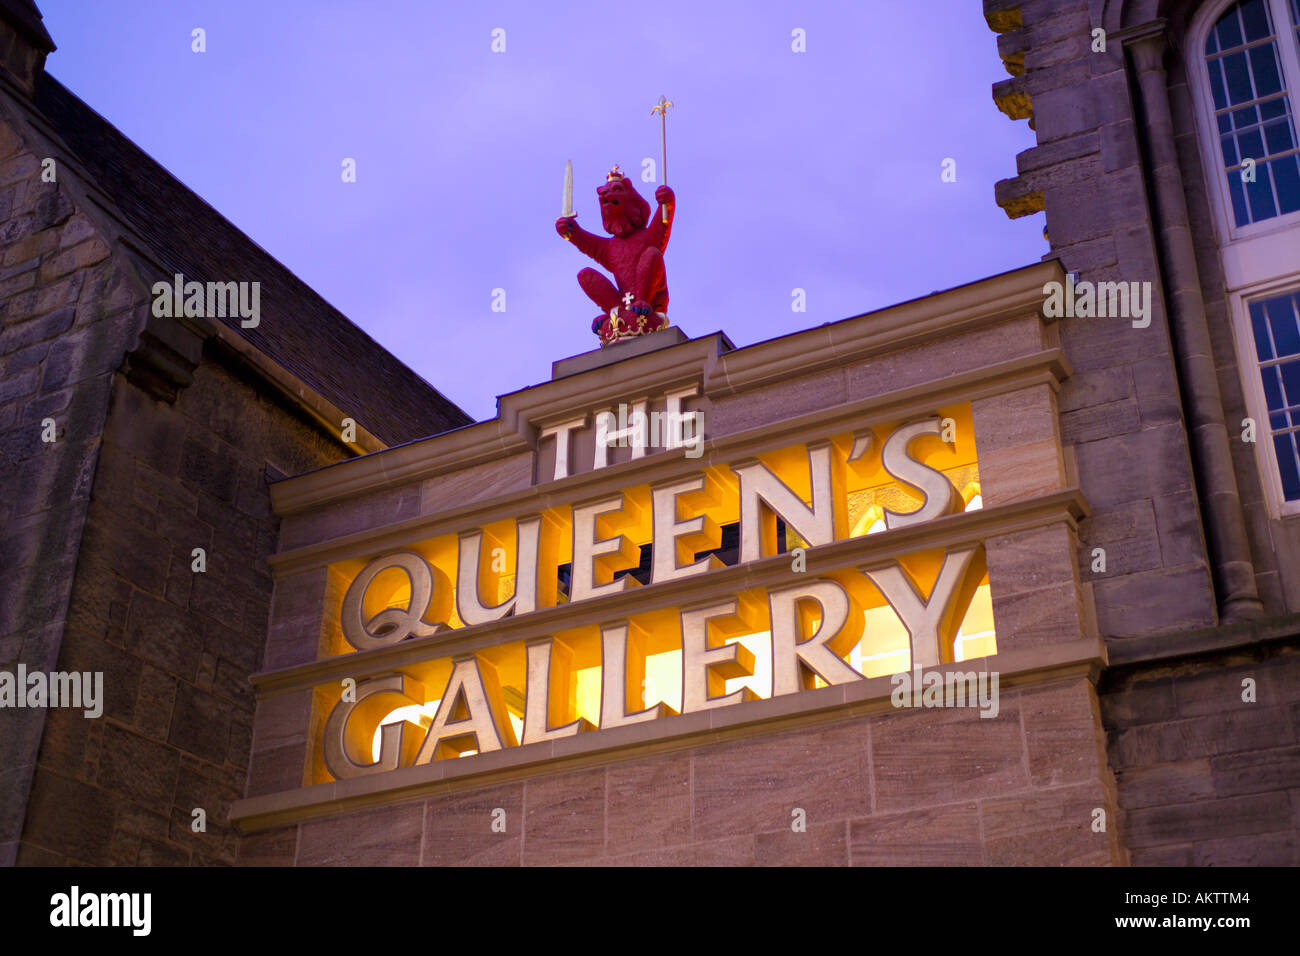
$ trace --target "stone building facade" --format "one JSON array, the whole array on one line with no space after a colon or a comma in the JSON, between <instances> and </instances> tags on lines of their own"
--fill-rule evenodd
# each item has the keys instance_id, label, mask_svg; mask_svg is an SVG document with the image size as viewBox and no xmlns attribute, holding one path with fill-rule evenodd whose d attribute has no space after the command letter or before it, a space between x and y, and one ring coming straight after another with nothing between
<instances>
[{"instance_id":1,"label":"stone building facade","mask_svg":"<svg viewBox=\"0 0 1300 956\"><path fill-rule=\"evenodd\" d=\"M497 418L473 424L42 71L51 43L30 0L0 0L0 316L2 496L0 666L104 672L105 714L0 709L0 861L24 863L463 864L1293 864L1300 854L1300 456L1291 437L1291 317L1300 291L1300 177L1292 206L1300 68L1300 8L1294 0L984 0L1007 78L992 87L996 106L1037 133L995 199L1013 217L1045 210L1051 251L1041 264L739 350L721 333L688 338L675 330L556 363L552 381L499 398ZM148 290L177 273L198 280L260 280L262 320L155 317ZM898 707L897 674L999 674L997 709ZM639 405L648 414L699 414L698 458L672 443L601 445L599 413ZM836 667L815 651L840 593L871 623ZM1118 315L1081 305L1104 282L1133 291ZM944 476L947 502L915 493L918 463ZM386 388L352 387L358 349ZM650 686L675 653L677 686Z\"/></svg>"},{"instance_id":2,"label":"stone building facade","mask_svg":"<svg viewBox=\"0 0 1300 956\"><path fill-rule=\"evenodd\" d=\"M1065 277L1051 261L867 315L735 350L722 334L691 339L668 332L556 363L552 382L500 397L498 418L276 484L272 502L282 521L270 639L283 650L258 677L249 796L235 806L244 860L277 863L535 864L1122 863L1117 828L1090 825L1117 813L1094 687L1105 653L1076 560L1078 522L1086 513L1059 436L1056 391L1069 372L1053 322L1041 316L1042 285ZM844 614L870 617L855 674L816 664L819 680L778 680L782 600L809 593L831 601L841 588L859 602ZM382 710L438 698L453 702L460 667L485 676L471 680L464 709L499 708L517 724L502 746L484 725L467 747L451 703L427 716L454 723L445 738L412 717L407 737L424 748L382 758L371 739ZM894 522L915 504L895 497L894 435L926 422L952 421L955 442L930 446L926 458L961 494L927 521ZM600 449L599 410L641 404L652 419L675 397L705 424L697 459L659 443ZM997 669L1001 683L995 708L898 709L891 674L907 668L909 660L939 674ZM538 582L568 568L567 598L496 617L474 608L516 592L526 573L514 530L536 514L559 542L533 559ZM901 568L932 606L947 608L940 579L973 552L954 621L926 627L914 611L891 629L887 574ZM684 567L722 540L688 532L673 565L675 523L700 509L720 528L739 525L740 548L713 567ZM453 622L451 630L381 636L356 620L419 602L415 620ZM610 553L616 534L652 553L649 583L620 589L616 573L636 552L623 547L602 575L592 553ZM434 566L433 601L413 583L389 601L370 569L394 566ZM716 644L734 619L733 634L757 635L749 663L720 662L717 684L692 702L690 687L735 645ZM805 565L771 537L761 543L759 493L802 541ZM957 624L972 642L983 630L970 624L981 588L988 593L997 643L956 651ZM465 550L483 535L503 544L504 574L483 576L487 552ZM624 724L622 690L630 692L629 710L669 706L676 713ZM602 697L612 681L615 707L582 696L583 677L598 672ZM530 676L538 666L567 672L548 681L552 711ZM653 693L651 659L677 654ZM643 634L638 666L617 662L633 658L628 633ZM578 716L592 725L582 734L556 730ZM377 605L348 607L379 590ZM340 688L355 681L354 708ZM363 712L387 693L389 707Z\"/></svg>"},{"instance_id":3,"label":"stone building facade","mask_svg":"<svg viewBox=\"0 0 1300 956\"><path fill-rule=\"evenodd\" d=\"M1155 291L1150 328L1096 318L1061 318L1061 343L1075 371L1060 393L1061 429L1094 514L1081 525L1081 570L1091 582L1110 663L1099 685L1110 763L1118 781L1122 839L1134 864L1293 864L1298 862L1300 663L1295 635L1300 604L1300 519L1295 512L1295 452L1279 414L1291 401L1273 391L1271 365L1286 375L1292 353L1282 340L1270 343L1257 315L1264 310L1281 327L1292 321L1300 278L1300 191L1295 159L1300 20L1297 4L1121 0L985 0L985 15L1010 78L993 85L994 100L1011 119L1028 119L1038 144L1016 157L1018 175L997 184L996 199L1012 218L1045 209L1052 256L1084 281L1150 281ZM1093 547L1106 548L1107 573L1088 573ZM1246 679L1256 682L1256 702L1242 701ZM1255 180L1247 182L1246 158L1257 161Z\"/></svg>"},{"instance_id":4,"label":"stone building facade","mask_svg":"<svg viewBox=\"0 0 1300 956\"><path fill-rule=\"evenodd\" d=\"M0 670L102 672L103 716L86 720L79 709L0 709L0 863L180 864L234 863L237 846L228 808L245 788L253 710L249 675L261 668L272 581L265 560L275 550L276 522L269 505L268 481L468 422L469 418L364 334L42 70L52 43L30 1L0 3L0 317ZM180 272L188 279L261 282L261 321L155 316L151 286ZM360 364L386 381L387 402L354 378ZM206 808L206 832L192 830L195 807ZM193 572L195 548L203 548L206 572ZM343 441L343 419L357 423L351 442Z\"/></svg>"}]
</instances>

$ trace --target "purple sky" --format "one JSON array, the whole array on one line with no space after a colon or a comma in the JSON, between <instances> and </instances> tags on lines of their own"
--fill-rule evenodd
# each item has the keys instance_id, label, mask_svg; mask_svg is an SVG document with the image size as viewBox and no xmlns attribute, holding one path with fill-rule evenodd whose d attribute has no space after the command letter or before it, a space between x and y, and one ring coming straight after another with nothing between
<instances>
[{"instance_id":1,"label":"purple sky","mask_svg":"<svg viewBox=\"0 0 1300 956\"><path fill-rule=\"evenodd\" d=\"M1005 76L978 0L867 2L446 3L325 0L282 5L261 0L37 0L57 46L47 69L361 327L478 419L494 416L496 395L549 379L551 361L598 346L589 324L596 312L573 278L588 261L555 234L565 159L573 159L578 223L599 232L594 189L617 161L650 201L656 184L639 180L642 158L659 156L658 123L649 110L662 92L676 104L668 119L669 181L678 195L678 213L667 257L671 320L693 337L723 329L738 346L858 314L1037 261L1047 251L1041 214L1012 222L993 202L993 183L1015 174L1015 154L1035 144L1032 130L1006 119L993 105L989 86ZM357 160L357 183L340 181L344 157ZM194 27L206 29L207 53L190 51ZM807 312L791 311L791 289L806 289ZM941 183L941 162L954 157L958 181ZM492 30L506 30L506 53L491 53ZM807 53L791 52L793 29L805 30ZM506 290L506 312L490 310L495 288Z\"/></svg>"}]
</instances>

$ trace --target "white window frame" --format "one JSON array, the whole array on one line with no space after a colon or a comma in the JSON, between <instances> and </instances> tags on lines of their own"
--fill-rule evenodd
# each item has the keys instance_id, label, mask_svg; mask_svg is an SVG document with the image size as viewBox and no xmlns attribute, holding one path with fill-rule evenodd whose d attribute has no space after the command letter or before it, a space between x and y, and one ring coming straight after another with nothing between
<instances>
[{"instance_id":1,"label":"white window frame","mask_svg":"<svg viewBox=\"0 0 1300 956\"><path fill-rule=\"evenodd\" d=\"M1237 227L1225 179L1225 172L1204 50L1211 28L1225 11L1239 0L1220 0L1203 6L1194 18L1189 34L1191 41L1186 58L1189 85L1194 97L1201 155L1206 178L1211 180L1209 192L1220 243L1227 261L1230 249L1237 247L1232 264L1240 279L1245 280L1267 266L1252 265L1275 234L1285 234L1300 222L1300 210ZM1300 136L1300 52L1291 24L1288 0L1265 0L1270 10L1293 122ZM1293 251L1300 251L1300 237L1296 237ZM1230 286L1243 284L1229 280Z\"/></svg>"},{"instance_id":2,"label":"white window frame","mask_svg":"<svg viewBox=\"0 0 1300 956\"><path fill-rule=\"evenodd\" d=\"M1300 210L1237 227L1228 190L1204 49L1212 26L1237 0L1203 3L1189 27L1185 61L1188 85L1193 97L1201 161L1223 266L1239 374L1249 416L1256 422L1254 452L1271 518L1300 515L1300 499L1288 502L1283 493L1247 303L1300 288ZM1267 0L1293 122L1300 137L1300 45L1295 36L1287 0ZM1229 432L1240 435L1242 427L1229 423Z\"/></svg>"},{"instance_id":3,"label":"white window frame","mask_svg":"<svg viewBox=\"0 0 1300 956\"><path fill-rule=\"evenodd\" d=\"M1233 319L1233 334L1238 356L1247 360L1238 362L1248 411L1255 424L1254 454L1262 477L1270 516L1276 518L1300 514L1300 499L1287 502L1281 485L1280 470L1273 442L1268 408L1248 308L1249 302L1286 293L1300 291L1300 277L1293 276L1244 292L1229 293L1229 304ZM1240 437L1245 426L1240 423L1228 422L1229 437Z\"/></svg>"}]
</instances>

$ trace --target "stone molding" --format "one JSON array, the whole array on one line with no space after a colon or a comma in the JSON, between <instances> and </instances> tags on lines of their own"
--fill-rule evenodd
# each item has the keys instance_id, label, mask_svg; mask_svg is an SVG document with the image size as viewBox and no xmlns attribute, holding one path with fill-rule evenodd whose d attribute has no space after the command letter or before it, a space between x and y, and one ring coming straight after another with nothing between
<instances>
[{"instance_id":1,"label":"stone molding","mask_svg":"<svg viewBox=\"0 0 1300 956\"><path fill-rule=\"evenodd\" d=\"M705 574L647 585L595 600L561 604L471 627L458 628L372 650L355 651L281 669L254 674L251 679L260 697L302 690L345 677L360 678L374 676L436 658L444 658L638 614L659 607L688 605L719 599L750 588L776 587L790 582L790 558L786 553L723 568ZM807 550L808 574L888 563L900 557L928 550L949 549L982 542L986 539L1064 522L1072 532L1090 512L1077 487L1004 505L951 515L876 535L848 538Z\"/></svg>"},{"instance_id":2,"label":"stone molding","mask_svg":"<svg viewBox=\"0 0 1300 956\"><path fill-rule=\"evenodd\" d=\"M718 338L709 336L499 397L497 418L391 449L377 459L348 462L277 484L272 490L273 508L282 517L535 449L537 427L629 396L702 381L704 399L730 396L816 370L864 361L877 355L1034 313L1045 328L1051 322L1041 317L1044 284L1066 278L1058 261L1050 260L875 312L719 354ZM986 380L1011 372L1000 364L892 393L874 396L844 408L864 409L904 403L910 397L931 399L964 388L963 401ZM1070 369L1057 349L1036 353L1041 357L1052 353L1049 364L1064 378ZM827 409L788 422L823 421L841 409ZM808 355L821 356L810 364Z\"/></svg>"},{"instance_id":3,"label":"stone molding","mask_svg":"<svg viewBox=\"0 0 1300 956\"><path fill-rule=\"evenodd\" d=\"M894 713L890 698L893 689L892 676L883 676L811 690L550 741L510 747L464 760L438 760L385 773L245 798L232 805L231 819L242 833L250 833L318 817L463 789L476 789L511 780L609 762L620 757L639 758L720 741L772 734L788 729L860 717ZM1094 684L1106 661L1106 648L1096 636L1062 643L1003 652L993 656L926 668L926 673L996 669L1000 674L1003 687L1046 684L1064 678L1084 677Z\"/></svg>"},{"instance_id":4,"label":"stone molding","mask_svg":"<svg viewBox=\"0 0 1300 956\"><path fill-rule=\"evenodd\" d=\"M1060 349L1052 348L945 379L824 409L706 442L697 466L701 469L776 450L816 430L825 435L879 424L951 403L971 401L1040 384L1056 389L1071 371ZM281 552L270 559L274 574L283 575L380 550L413 537L431 537L538 509L681 476L681 451L668 450L536 485L522 493L518 491ZM496 445L484 442L456 442L434 460L427 450L415 455L413 445L390 450L380 456L343 463L272 486L272 501L281 516L306 511L321 504L386 490L501 457ZM516 436L507 453L527 452L531 448ZM461 434L452 433L429 441L441 441ZM451 456L462 449L465 457L459 461Z\"/></svg>"}]
</instances>

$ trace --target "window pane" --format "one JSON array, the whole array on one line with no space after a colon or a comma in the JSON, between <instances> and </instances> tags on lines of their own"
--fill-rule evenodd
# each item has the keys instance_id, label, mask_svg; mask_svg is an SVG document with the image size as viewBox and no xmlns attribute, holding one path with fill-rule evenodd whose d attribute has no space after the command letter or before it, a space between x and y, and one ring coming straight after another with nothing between
<instances>
[{"instance_id":1,"label":"window pane","mask_svg":"<svg viewBox=\"0 0 1300 956\"><path fill-rule=\"evenodd\" d=\"M1221 62L1215 58L1208 63L1212 91L1216 110L1221 110L1227 107L1227 99L1223 79Z\"/></svg>"},{"instance_id":2,"label":"window pane","mask_svg":"<svg viewBox=\"0 0 1300 956\"><path fill-rule=\"evenodd\" d=\"M1233 122L1236 129L1241 130L1251 127L1259 122L1259 115L1255 106L1250 106L1245 108L1232 111Z\"/></svg>"},{"instance_id":3,"label":"window pane","mask_svg":"<svg viewBox=\"0 0 1300 956\"><path fill-rule=\"evenodd\" d=\"M1255 182L1245 182L1250 208L1252 221L1258 221L1276 216L1278 212L1274 199L1270 167L1266 165L1258 165L1255 170L1256 176Z\"/></svg>"},{"instance_id":4,"label":"window pane","mask_svg":"<svg viewBox=\"0 0 1300 956\"><path fill-rule=\"evenodd\" d=\"M1300 497L1300 470L1297 466L1298 458L1293 439L1293 432L1274 436L1274 446L1277 457L1284 496L1287 501L1295 500Z\"/></svg>"},{"instance_id":5,"label":"window pane","mask_svg":"<svg viewBox=\"0 0 1300 956\"><path fill-rule=\"evenodd\" d=\"M1280 411L1284 406L1282 398L1278 370L1276 366L1271 366L1261 370L1266 400L1269 411Z\"/></svg>"},{"instance_id":6,"label":"window pane","mask_svg":"<svg viewBox=\"0 0 1300 956\"><path fill-rule=\"evenodd\" d=\"M1234 138L1230 136L1221 137L1222 150L1225 166L1230 167L1237 165L1238 161Z\"/></svg>"},{"instance_id":7,"label":"window pane","mask_svg":"<svg viewBox=\"0 0 1300 956\"><path fill-rule=\"evenodd\" d=\"M1274 161L1270 164L1273 172L1275 188L1278 196L1279 212L1284 214L1300 210L1300 157L1294 155Z\"/></svg>"},{"instance_id":8,"label":"window pane","mask_svg":"<svg viewBox=\"0 0 1300 956\"><path fill-rule=\"evenodd\" d=\"M1287 114L1286 101L1285 97L1279 97L1260 104L1259 108L1262 117L1265 121L1285 116ZM1226 131L1221 128L1222 133Z\"/></svg>"},{"instance_id":9,"label":"window pane","mask_svg":"<svg viewBox=\"0 0 1300 956\"><path fill-rule=\"evenodd\" d=\"M1250 0L1240 6L1245 32L1245 40L1251 41L1270 36L1271 32L1264 0Z\"/></svg>"},{"instance_id":10,"label":"window pane","mask_svg":"<svg viewBox=\"0 0 1300 956\"><path fill-rule=\"evenodd\" d=\"M1265 142L1269 155L1275 155L1292 149L1294 144L1289 121L1284 121L1268 124L1265 128Z\"/></svg>"},{"instance_id":11,"label":"window pane","mask_svg":"<svg viewBox=\"0 0 1300 956\"><path fill-rule=\"evenodd\" d=\"M1250 77L1247 57L1243 52L1226 55L1222 61L1228 89L1230 103L1235 104L1247 102L1254 98Z\"/></svg>"},{"instance_id":12,"label":"window pane","mask_svg":"<svg viewBox=\"0 0 1300 956\"><path fill-rule=\"evenodd\" d=\"M1252 302L1249 306L1254 341L1258 360L1262 362L1274 357L1271 347L1264 306L1262 302Z\"/></svg>"},{"instance_id":13,"label":"window pane","mask_svg":"<svg viewBox=\"0 0 1300 956\"><path fill-rule=\"evenodd\" d=\"M1269 44L1252 48L1249 52L1251 66L1256 88L1256 95L1262 97L1279 92L1282 88L1278 66L1273 45Z\"/></svg>"},{"instance_id":14,"label":"window pane","mask_svg":"<svg viewBox=\"0 0 1300 956\"><path fill-rule=\"evenodd\" d=\"M1254 158L1258 161L1264 159L1267 155L1264 149L1262 137L1258 128L1254 128L1237 134L1238 148L1243 158Z\"/></svg>"},{"instance_id":15,"label":"window pane","mask_svg":"<svg viewBox=\"0 0 1300 956\"><path fill-rule=\"evenodd\" d=\"M1238 12L1236 6L1224 14L1217 23L1215 31L1217 35L1220 49L1229 49L1240 45L1244 42L1238 20Z\"/></svg>"},{"instance_id":16,"label":"window pane","mask_svg":"<svg viewBox=\"0 0 1300 956\"><path fill-rule=\"evenodd\" d=\"M1288 406L1300 405L1300 362L1292 361L1281 364L1280 368L1285 393Z\"/></svg>"},{"instance_id":17,"label":"window pane","mask_svg":"<svg viewBox=\"0 0 1300 956\"><path fill-rule=\"evenodd\" d=\"M1277 357L1300 354L1300 328L1297 324L1296 301L1300 293L1288 293L1261 302L1269 318Z\"/></svg>"},{"instance_id":18,"label":"window pane","mask_svg":"<svg viewBox=\"0 0 1300 956\"><path fill-rule=\"evenodd\" d=\"M1229 189L1234 213L1234 219L1237 226L1248 225L1251 221L1245 197L1244 185L1238 172L1228 172Z\"/></svg>"}]
</instances>

